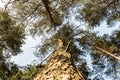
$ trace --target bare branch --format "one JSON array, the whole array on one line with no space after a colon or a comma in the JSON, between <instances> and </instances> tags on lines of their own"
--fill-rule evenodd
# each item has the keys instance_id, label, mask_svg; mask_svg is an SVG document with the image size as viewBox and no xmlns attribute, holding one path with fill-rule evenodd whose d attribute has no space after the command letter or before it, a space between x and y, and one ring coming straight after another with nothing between
<instances>
[{"instance_id":1,"label":"bare branch","mask_svg":"<svg viewBox=\"0 0 120 80\"><path fill-rule=\"evenodd\" d=\"M95 48L105 53L114 58L118 60L120 60L120 58L107 51L97 46L95 46Z\"/></svg>"},{"instance_id":2,"label":"bare branch","mask_svg":"<svg viewBox=\"0 0 120 80\"><path fill-rule=\"evenodd\" d=\"M66 52L67 51L69 46L71 42L71 39L68 43L64 52Z\"/></svg>"},{"instance_id":3,"label":"bare branch","mask_svg":"<svg viewBox=\"0 0 120 80\"><path fill-rule=\"evenodd\" d=\"M83 73L79 71L81 70L77 69L79 68L75 66L76 70L81 78L83 79L81 80L85 80L84 76L83 78Z\"/></svg>"},{"instance_id":4,"label":"bare branch","mask_svg":"<svg viewBox=\"0 0 120 80\"><path fill-rule=\"evenodd\" d=\"M9 0L5 6L5 12L8 6L12 1L13 0Z\"/></svg>"}]
</instances>

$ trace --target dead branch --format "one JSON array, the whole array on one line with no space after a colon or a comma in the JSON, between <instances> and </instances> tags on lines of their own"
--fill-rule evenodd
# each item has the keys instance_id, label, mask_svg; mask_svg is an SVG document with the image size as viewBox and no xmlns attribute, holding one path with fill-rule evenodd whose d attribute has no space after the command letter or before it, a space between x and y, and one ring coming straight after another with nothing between
<instances>
[{"instance_id":1,"label":"dead branch","mask_svg":"<svg viewBox=\"0 0 120 80\"><path fill-rule=\"evenodd\" d=\"M120 60L120 58L107 51L97 46L95 46L95 48L101 51L114 58L118 60Z\"/></svg>"},{"instance_id":2,"label":"dead branch","mask_svg":"<svg viewBox=\"0 0 120 80\"><path fill-rule=\"evenodd\" d=\"M83 73L79 71L81 70L77 69L79 68L75 66L76 69L79 75L82 79L83 80L85 80L84 76L83 78Z\"/></svg>"},{"instance_id":3,"label":"dead branch","mask_svg":"<svg viewBox=\"0 0 120 80\"><path fill-rule=\"evenodd\" d=\"M66 52L71 42L71 39L68 43L64 52Z\"/></svg>"}]
</instances>

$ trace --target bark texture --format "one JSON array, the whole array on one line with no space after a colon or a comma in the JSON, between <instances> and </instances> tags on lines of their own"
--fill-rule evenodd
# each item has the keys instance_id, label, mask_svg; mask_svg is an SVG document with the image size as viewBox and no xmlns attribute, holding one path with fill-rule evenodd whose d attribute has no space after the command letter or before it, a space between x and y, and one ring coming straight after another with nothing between
<instances>
[{"instance_id":1,"label":"bark texture","mask_svg":"<svg viewBox=\"0 0 120 80\"><path fill-rule=\"evenodd\" d=\"M58 43L58 45L59 45L56 51L54 51L54 52L47 63L47 64L44 69L40 72L41 73L37 75L34 79L35 80L85 80L81 73L80 72L74 65L71 60L72 60L71 55L69 52L66 52L66 49L63 48L61 44L64 44L59 40L57 41L61 43Z\"/></svg>"}]
</instances>

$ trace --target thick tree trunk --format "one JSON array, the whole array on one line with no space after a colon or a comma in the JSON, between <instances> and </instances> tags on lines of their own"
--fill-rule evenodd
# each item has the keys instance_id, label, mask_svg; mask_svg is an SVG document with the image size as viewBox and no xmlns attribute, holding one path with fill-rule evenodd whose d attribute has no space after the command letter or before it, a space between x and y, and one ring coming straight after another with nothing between
<instances>
[{"instance_id":1,"label":"thick tree trunk","mask_svg":"<svg viewBox=\"0 0 120 80\"><path fill-rule=\"evenodd\" d=\"M71 56L72 55L68 52L66 52L66 48L65 50L61 45L61 42L60 45L59 43L60 47L58 47L56 51L54 51L53 55L52 55L44 69L40 72L41 73L37 75L34 79L35 80L85 80L81 73L80 72L75 66L72 62L73 62Z\"/></svg>"}]
</instances>

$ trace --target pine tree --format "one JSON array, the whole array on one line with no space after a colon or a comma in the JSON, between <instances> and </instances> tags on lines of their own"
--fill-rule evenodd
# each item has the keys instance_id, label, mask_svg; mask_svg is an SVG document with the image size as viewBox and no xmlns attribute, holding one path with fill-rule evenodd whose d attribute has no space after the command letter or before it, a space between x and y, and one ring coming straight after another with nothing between
<instances>
[{"instance_id":1,"label":"pine tree","mask_svg":"<svg viewBox=\"0 0 120 80\"><path fill-rule=\"evenodd\" d=\"M56 69L58 67L50 66L51 63L58 65L58 61L60 61L60 63L63 63L73 67L71 70L75 70L77 75L79 71L76 71L75 63L80 63L77 66L80 70L80 72L84 73L85 77L88 77L88 75L92 75L102 71L107 66L109 66L107 70L104 73L104 75L115 76L111 78L114 79L112 78L116 79L120 77L116 74L120 74L119 72L117 72L119 69L119 57L116 58L116 55L119 55L119 47L120 37L119 38L120 30L114 31L112 35L108 35L98 36L97 33L94 33L88 30L83 30L79 28L82 26L75 27L75 26L68 23L64 24L64 19L68 14L69 10L75 6L80 9L78 13L81 14L76 17L76 19L80 19L79 21L85 22L86 25L87 23L89 27L93 29L98 26L102 23L102 21L106 20L109 26L114 26L113 23L118 22L119 22L120 14L119 7L120 1L118 0L67 0L39 0L41 1L35 0L31 0L21 1L15 0L11 2L13 6L10 6L10 8L12 7L12 11L10 12L14 14L15 15L10 15L17 21L19 25L29 26L30 32L34 37L36 34L40 36L41 35L45 32L47 33L51 33L51 37L47 39L45 39L43 44L39 46L38 51L38 53L42 53L40 54L35 53L38 56L44 55L44 53L50 52L49 49L51 48L55 50L56 51L52 53L53 57L49 58L48 63L40 74L38 74L36 79L44 78L45 80L46 78L51 76L48 74L52 74L55 72L53 71L61 72L59 68L58 71ZM64 52L69 41L71 41L66 53L69 54L68 64L67 62L61 62L61 58L64 57L64 60L66 60L65 56L67 55L63 54L62 53L62 57L57 54L63 51L57 52L59 48L57 50L56 45L56 40L60 38L63 42L64 47L65 45L65 49L62 49ZM90 71L88 70L86 62L85 63L83 58L82 60L79 56L85 55L85 51L89 50L91 57L94 70ZM94 78L95 80L99 79L103 79L104 78L100 75L96 75ZM58 76L54 74L52 77L55 76L55 80ZM6 5L7 9L10 10L7 6L8 6L10 5ZM15 10L15 11L17 13L11 12ZM107 65L104 63L108 61ZM78 80L82 77L79 76ZM58 74L59 76L58 77L60 77L60 73ZM55 62L54 63L55 60L59 60ZM62 69L62 67L64 66L60 65ZM69 67L67 70L70 70ZM47 67L49 66L51 67L49 68ZM57 55L58 56L55 56L53 55ZM46 72L47 76L45 74ZM78 6L75 5L80 5ZM52 72L50 69L51 68Z\"/></svg>"},{"instance_id":2,"label":"pine tree","mask_svg":"<svg viewBox=\"0 0 120 80\"><path fill-rule=\"evenodd\" d=\"M82 74L75 65L74 66L73 60L70 53L66 51L68 50L67 49L69 45L68 43L68 46L64 47L63 48L63 43L61 39L58 39L58 48L54 51L50 57L50 59L48 60L46 65L44 69L40 72L34 80L85 80Z\"/></svg>"}]
</instances>

